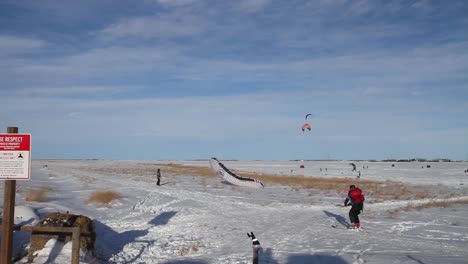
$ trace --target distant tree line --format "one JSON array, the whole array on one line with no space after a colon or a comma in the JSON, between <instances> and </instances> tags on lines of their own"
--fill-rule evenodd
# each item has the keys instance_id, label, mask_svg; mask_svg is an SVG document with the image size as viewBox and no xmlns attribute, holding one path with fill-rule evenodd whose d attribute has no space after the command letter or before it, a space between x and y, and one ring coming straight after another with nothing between
<instances>
[{"instance_id":1,"label":"distant tree line","mask_svg":"<svg viewBox=\"0 0 468 264\"><path fill-rule=\"evenodd\" d=\"M381 161L386 162L452 162L452 160L443 158L433 159L418 158L414 158L412 159L386 159Z\"/></svg>"},{"instance_id":2,"label":"distant tree line","mask_svg":"<svg viewBox=\"0 0 468 264\"><path fill-rule=\"evenodd\" d=\"M348 161L361 162L365 161L370 162L463 162L460 160L454 160L443 158L432 159L418 158L414 158L410 159L391 159L377 160L373 159L369 160L350 160ZM298 160L300 159L297 159L289 161L344 161L342 160L330 160L316 159L318 160L310 159L304 159Z\"/></svg>"}]
</instances>

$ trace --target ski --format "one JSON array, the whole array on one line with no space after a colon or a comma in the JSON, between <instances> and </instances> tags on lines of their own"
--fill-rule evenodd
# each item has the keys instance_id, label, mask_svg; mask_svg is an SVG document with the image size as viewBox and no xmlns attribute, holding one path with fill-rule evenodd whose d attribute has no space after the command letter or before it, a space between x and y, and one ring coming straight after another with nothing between
<instances>
[{"instance_id":1,"label":"ski","mask_svg":"<svg viewBox=\"0 0 468 264\"><path fill-rule=\"evenodd\" d=\"M332 228L339 229L348 230L358 232L369 233L361 228L354 228L351 226L347 226L332 224L334 225L331 225Z\"/></svg>"}]
</instances>

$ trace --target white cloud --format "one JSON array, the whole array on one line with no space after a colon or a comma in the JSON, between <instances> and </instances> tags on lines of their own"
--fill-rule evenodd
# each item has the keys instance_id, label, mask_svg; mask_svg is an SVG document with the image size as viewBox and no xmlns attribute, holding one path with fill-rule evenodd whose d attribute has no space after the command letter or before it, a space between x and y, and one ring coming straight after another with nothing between
<instances>
[{"instance_id":1,"label":"white cloud","mask_svg":"<svg viewBox=\"0 0 468 264\"><path fill-rule=\"evenodd\" d=\"M377 87L368 87L363 90L363 94L366 95L383 94L387 91L386 90L385 88Z\"/></svg>"},{"instance_id":2,"label":"white cloud","mask_svg":"<svg viewBox=\"0 0 468 264\"><path fill-rule=\"evenodd\" d=\"M87 96L100 94L110 96L121 93L129 91L134 91L142 88L134 86L68 86L62 87L46 87L48 88L40 87L33 87L26 89L18 89L13 92L21 96L46 97L74 96Z\"/></svg>"},{"instance_id":3,"label":"white cloud","mask_svg":"<svg viewBox=\"0 0 468 264\"><path fill-rule=\"evenodd\" d=\"M372 11L373 10L372 6L374 1L362 0L357 0L349 2L351 3L347 10L345 12L345 16L361 16L366 14Z\"/></svg>"},{"instance_id":4,"label":"white cloud","mask_svg":"<svg viewBox=\"0 0 468 264\"><path fill-rule=\"evenodd\" d=\"M260 10L267 6L271 3L271 0L239 0L237 1L233 1L233 2L237 7L239 9L242 11L247 12L255 12Z\"/></svg>"},{"instance_id":5,"label":"white cloud","mask_svg":"<svg viewBox=\"0 0 468 264\"><path fill-rule=\"evenodd\" d=\"M411 8L413 8L424 11L424 12L428 12L432 11L432 6L430 2L426 0L418 0L411 4Z\"/></svg>"},{"instance_id":6,"label":"white cloud","mask_svg":"<svg viewBox=\"0 0 468 264\"><path fill-rule=\"evenodd\" d=\"M33 51L37 51L38 49L42 48L46 45L45 41L39 39L19 37L4 35L0 35L0 56L5 55L11 55L15 54L28 53Z\"/></svg>"},{"instance_id":7,"label":"white cloud","mask_svg":"<svg viewBox=\"0 0 468 264\"><path fill-rule=\"evenodd\" d=\"M204 26L205 22L202 17L194 16L187 14L177 14L167 14L159 16L133 17L135 18L126 19L115 24L109 26L101 31L102 37L105 38L114 38L133 37L145 39L158 38L166 38L190 36L198 35L204 31Z\"/></svg>"},{"instance_id":8,"label":"white cloud","mask_svg":"<svg viewBox=\"0 0 468 264\"><path fill-rule=\"evenodd\" d=\"M157 0L158 3L164 6L175 7L184 6L189 5L200 1L198 0Z\"/></svg>"}]
</instances>

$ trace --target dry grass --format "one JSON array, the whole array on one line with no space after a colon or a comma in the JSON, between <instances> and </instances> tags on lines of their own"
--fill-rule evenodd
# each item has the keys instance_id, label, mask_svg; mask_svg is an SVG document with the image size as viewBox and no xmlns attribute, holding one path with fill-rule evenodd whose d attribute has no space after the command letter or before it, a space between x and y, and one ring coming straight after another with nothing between
<instances>
[{"instance_id":1,"label":"dry grass","mask_svg":"<svg viewBox=\"0 0 468 264\"><path fill-rule=\"evenodd\" d=\"M120 194L116 192L112 191L96 191L87 199L87 203L94 203L103 204L107 205L116 200L120 200L122 198Z\"/></svg>"},{"instance_id":2,"label":"dry grass","mask_svg":"<svg viewBox=\"0 0 468 264\"><path fill-rule=\"evenodd\" d=\"M294 191L305 190L319 190L329 192L339 193L346 192L351 184L358 185L364 192L367 197L372 197L375 202L382 200L407 200L417 198L434 198L427 189L421 188L413 189L402 183L390 181L373 181L351 178L342 178L306 177L303 175L298 175L294 176L251 172L236 172L234 169L233 172L244 177L255 178L267 185L277 185L290 186ZM209 167L203 167L174 164L163 164L165 172L177 175L189 175L205 177L218 177Z\"/></svg>"},{"instance_id":3,"label":"dry grass","mask_svg":"<svg viewBox=\"0 0 468 264\"><path fill-rule=\"evenodd\" d=\"M421 203L408 202L406 206L404 207L391 210L388 211L389 217L394 218L396 218L397 214L404 211L419 210L433 208L437 207L448 208L453 206L462 204L464 205L468 204L468 199L454 200L450 200L444 199L446 200L431 200L427 202Z\"/></svg>"},{"instance_id":4,"label":"dry grass","mask_svg":"<svg viewBox=\"0 0 468 264\"><path fill-rule=\"evenodd\" d=\"M355 184L364 191L364 194L368 197L372 197L375 199L391 200L410 199L412 194L408 187L401 183L389 181L381 182L383 181L357 180L353 178L338 178L310 177L306 177L302 175L294 176L273 175L253 173L242 173L242 176L255 178L260 180L267 184L285 185L293 187L295 189L310 189L341 193L346 192L351 184Z\"/></svg>"},{"instance_id":5,"label":"dry grass","mask_svg":"<svg viewBox=\"0 0 468 264\"><path fill-rule=\"evenodd\" d=\"M119 175L146 176L156 176L157 170L159 168L161 168L161 172L163 179L165 175L172 175L205 177L212 178L217 177L215 173L208 167L190 166L170 163L166 164L146 163L139 163L138 166L140 167L128 167L106 168L95 168L89 167L84 169L84 170L96 173L115 175L115 174Z\"/></svg>"},{"instance_id":6,"label":"dry grass","mask_svg":"<svg viewBox=\"0 0 468 264\"><path fill-rule=\"evenodd\" d=\"M33 189L31 188L29 189L27 194L26 195L25 201L30 202L46 202L47 200L47 193L53 190L52 189L52 188L45 186L42 187L38 189Z\"/></svg>"},{"instance_id":7,"label":"dry grass","mask_svg":"<svg viewBox=\"0 0 468 264\"><path fill-rule=\"evenodd\" d=\"M303 175L295 175L297 176L250 172L231 170L235 173L244 177L254 178L260 180L266 185L279 185L288 186L297 191L302 190L310 190L315 193L318 190L333 193L341 193L346 192L351 184L355 184L363 190L369 202L379 202L389 200L403 200L422 199L440 197L446 198L451 195L447 193L438 193L437 196L427 188L423 186L412 186L398 182L390 181L374 181L351 178L342 178L306 177ZM86 168L86 170L99 173L110 174L117 174L137 176L148 176L155 177L158 168L161 168L162 176L164 180L165 175L176 176L185 176L209 178L217 178L218 176L213 172L209 166L195 166L170 163L163 164L146 162L148 163L139 163L138 167L96 168Z\"/></svg>"},{"instance_id":8,"label":"dry grass","mask_svg":"<svg viewBox=\"0 0 468 264\"><path fill-rule=\"evenodd\" d=\"M217 177L217 175L212 171L210 167L205 167L193 166L183 165L170 163L168 164L163 164L164 168L162 172L164 173L178 175L184 175L199 176L213 178Z\"/></svg>"},{"instance_id":9,"label":"dry grass","mask_svg":"<svg viewBox=\"0 0 468 264\"><path fill-rule=\"evenodd\" d=\"M97 179L95 177L87 176L80 176L79 179L82 183L87 184L91 184L97 182Z\"/></svg>"},{"instance_id":10,"label":"dry grass","mask_svg":"<svg viewBox=\"0 0 468 264\"><path fill-rule=\"evenodd\" d=\"M424 199L433 198L436 196L428 190L421 192L416 194L415 197L415 199Z\"/></svg>"},{"instance_id":11,"label":"dry grass","mask_svg":"<svg viewBox=\"0 0 468 264\"><path fill-rule=\"evenodd\" d=\"M464 204L468 204L468 199L463 199L461 200L437 200L439 201L432 200L426 203L416 204L412 203L408 203L406 210L418 210L436 207L440 207L447 208L455 205Z\"/></svg>"},{"instance_id":12,"label":"dry grass","mask_svg":"<svg viewBox=\"0 0 468 264\"><path fill-rule=\"evenodd\" d=\"M202 246L203 247L205 246L201 243L192 243L194 244L184 245L179 247L179 255L181 256L185 256L191 253L192 252L198 252Z\"/></svg>"}]
</instances>

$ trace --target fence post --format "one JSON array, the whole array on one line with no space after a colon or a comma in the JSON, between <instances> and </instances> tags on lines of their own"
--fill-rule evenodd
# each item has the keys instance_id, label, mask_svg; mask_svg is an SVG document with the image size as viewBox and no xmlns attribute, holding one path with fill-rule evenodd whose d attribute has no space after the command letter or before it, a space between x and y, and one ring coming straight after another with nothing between
<instances>
[{"instance_id":1,"label":"fence post","mask_svg":"<svg viewBox=\"0 0 468 264\"><path fill-rule=\"evenodd\" d=\"M16 184L16 180L5 180L4 195L3 217L2 224L2 235L1 254L0 263L5 264L12 264L13 236L14 216L15 202ZM18 134L18 128L16 127L7 127L7 133Z\"/></svg>"},{"instance_id":2,"label":"fence post","mask_svg":"<svg viewBox=\"0 0 468 264\"><path fill-rule=\"evenodd\" d=\"M247 236L252 239L253 256L252 263L254 264L258 264L259 260L259 251L261 247L259 240L256 238L253 232L250 232L250 233L251 234L247 233Z\"/></svg>"},{"instance_id":3,"label":"fence post","mask_svg":"<svg viewBox=\"0 0 468 264\"><path fill-rule=\"evenodd\" d=\"M79 264L80 243L80 227L76 227L73 229L72 236L72 264Z\"/></svg>"},{"instance_id":4,"label":"fence post","mask_svg":"<svg viewBox=\"0 0 468 264\"><path fill-rule=\"evenodd\" d=\"M254 264L258 264L259 262L259 247L257 246L253 246L253 258L252 263Z\"/></svg>"}]
</instances>

